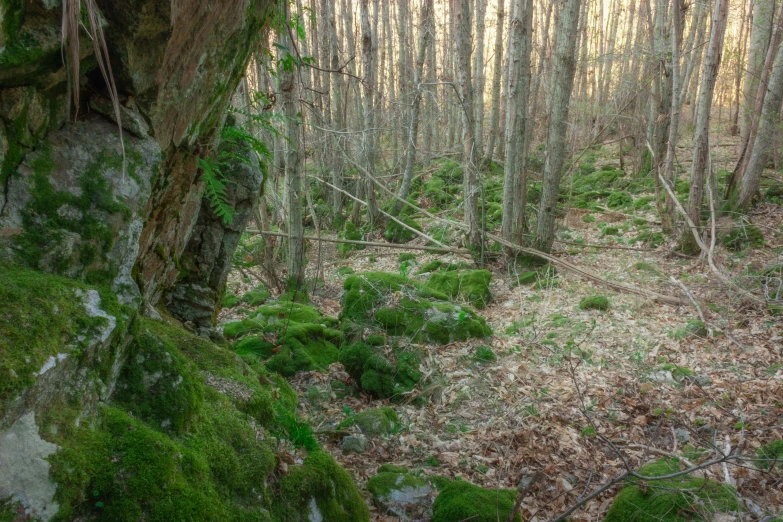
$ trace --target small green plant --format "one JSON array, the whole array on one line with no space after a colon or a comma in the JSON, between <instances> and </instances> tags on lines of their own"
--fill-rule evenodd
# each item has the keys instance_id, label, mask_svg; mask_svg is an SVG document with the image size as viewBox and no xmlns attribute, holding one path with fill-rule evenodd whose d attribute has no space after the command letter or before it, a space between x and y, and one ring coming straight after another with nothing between
<instances>
[{"instance_id":1,"label":"small green plant","mask_svg":"<svg viewBox=\"0 0 783 522\"><path fill-rule=\"evenodd\" d=\"M441 465L441 461L435 456L430 456L424 460L423 464L427 466L434 467L438 467Z\"/></svg>"},{"instance_id":2,"label":"small green plant","mask_svg":"<svg viewBox=\"0 0 783 522\"><path fill-rule=\"evenodd\" d=\"M582 217L582 222L587 223L592 223L596 221L596 218L593 216L589 214L586 214L586 215Z\"/></svg>"},{"instance_id":3,"label":"small green plant","mask_svg":"<svg viewBox=\"0 0 783 522\"><path fill-rule=\"evenodd\" d=\"M758 458L755 462L756 467L763 469L771 469L773 466L783 468L783 439L778 439L758 448L756 453Z\"/></svg>"},{"instance_id":4,"label":"small green plant","mask_svg":"<svg viewBox=\"0 0 783 522\"><path fill-rule=\"evenodd\" d=\"M407 252L403 252L398 255L398 263L413 262L417 261L416 260L416 255L412 253Z\"/></svg>"},{"instance_id":5,"label":"small green plant","mask_svg":"<svg viewBox=\"0 0 783 522\"><path fill-rule=\"evenodd\" d=\"M584 428L583 428L581 432L582 436L587 438L589 437L593 437L597 435L597 432L593 426L588 426Z\"/></svg>"},{"instance_id":6,"label":"small green plant","mask_svg":"<svg viewBox=\"0 0 783 522\"><path fill-rule=\"evenodd\" d=\"M485 363L494 362L497 358L493 350L486 346L478 346L474 355L473 359L478 362Z\"/></svg>"},{"instance_id":7,"label":"small green plant","mask_svg":"<svg viewBox=\"0 0 783 522\"><path fill-rule=\"evenodd\" d=\"M589 296L582 298L579 304L579 309L584 310L598 310L605 311L610 308L610 303L609 299L605 296L597 295Z\"/></svg>"}]
</instances>

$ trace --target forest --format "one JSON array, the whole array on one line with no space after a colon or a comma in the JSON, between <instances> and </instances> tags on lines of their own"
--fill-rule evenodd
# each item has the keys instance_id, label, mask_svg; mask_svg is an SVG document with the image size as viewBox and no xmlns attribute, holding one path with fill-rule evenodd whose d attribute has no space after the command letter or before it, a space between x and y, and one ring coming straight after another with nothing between
<instances>
[{"instance_id":1,"label":"forest","mask_svg":"<svg viewBox=\"0 0 783 522\"><path fill-rule=\"evenodd\" d=\"M431 521L780 522L783 514L783 0L234 0L206 3L195 0L0 0L0 522L57 521Z\"/></svg>"}]
</instances>

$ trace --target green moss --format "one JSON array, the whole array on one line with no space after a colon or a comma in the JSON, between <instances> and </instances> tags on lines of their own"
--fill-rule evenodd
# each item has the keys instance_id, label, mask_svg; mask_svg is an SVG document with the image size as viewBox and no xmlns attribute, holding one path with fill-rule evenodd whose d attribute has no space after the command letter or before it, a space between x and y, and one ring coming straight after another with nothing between
<instances>
[{"instance_id":1,"label":"green moss","mask_svg":"<svg viewBox=\"0 0 783 522\"><path fill-rule=\"evenodd\" d=\"M36 376L48 359L62 354L78 358L88 339L99 337L101 329L109 323L106 318L88 316L82 299L76 294L92 288L77 281L30 270L20 267L0 264L0 301L2 308L0 315L0 417L4 414L8 401L14 399L19 392L34 383ZM101 308L117 318L117 330L121 329L125 320L115 297L101 290Z\"/></svg>"},{"instance_id":2,"label":"green moss","mask_svg":"<svg viewBox=\"0 0 783 522\"><path fill-rule=\"evenodd\" d=\"M579 305L579 309L584 310L599 310L603 311L608 310L610 306L610 302L608 298L604 296L596 295L588 296L581 299Z\"/></svg>"},{"instance_id":3,"label":"green moss","mask_svg":"<svg viewBox=\"0 0 783 522\"><path fill-rule=\"evenodd\" d=\"M418 237L418 235L408 228L393 220L389 220L383 234L384 238L388 241L394 243L406 243ZM423 230L418 222L409 216L401 214L397 217L397 219L412 229L422 232Z\"/></svg>"},{"instance_id":4,"label":"green moss","mask_svg":"<svg viewBox=\"0 0 783 522\"><path fill-rule=\"evenodd\" d=\"M483 308L490 302L492 297L489 288L492 275L488 270L472 270L457 273L452 271L433 273L427 283L428 287L445 294L452 298L461 297L468 301L475 307L479 309Z\"/></svg>"},{"instance_id":5,"label":"green moss","mask_svg":"<svg viewBox=\"0 0 783 522\"><path fill-rule=\"evenodd\" d=\"M736 511L740 510L736 497L736 493L731 486L685 475L676 478L641 482L635 479L619 492L603 522L676 522L697 519L710 520L713 513ZM662 459L641 468L638 474L649 477L658 477L678 472L681 468L678 459Z\"/></svg>"},{"instance_id":6,"label":"green moss","mask_svg":"<svg viewBox=\"0 0 783 522\"><path fill-rule=\"evenodd\" d=\"M432 273L439 271L453 271L465 269L469 269L470 265L466 263L462 262L456 264L444 262L439 260L434 260L421 266L421 267L417 272L417 274Z\"/></svg>"},{"instance_id":7,"label":"green moss","mask_svg":"<svg viewBox=\"0 0 783 522\"><path fill-rule=\"evenodd\" d=\"M404 466L399 466L391 464L382 464L378 469L378 473L408 473L408 468Z\"/></svg>"},{"instance_id":8,"label":"green moss","mask_svg":"<svg viewBox=\"0 0 783 522\"><path fill-rule=\"evenodd\" d=\"M408 473L405 468L400 468L404 471L381 471L369 479L367 485L367 490L370 492L374 499L381 500L389 496L392 491L400 491L406 488L413 488L415 489L428 487L428 483L424 480ZM395 466L389 466L392 468L399 468Z\"/></svg>"},{"instance_id":9,"label":"green moss","mask_svg":"<svg viewBox=\"0 0 783 522\"><path fill-rule=\"evenodd\" d=\"M259 284L258 286L242 295L239 301L250 306L259 306L268 300L271 295L270 293L266 288L264 284Z\"/></svg>"},{"instance_id":10,"label":"green moss","mask_svg":"<svg viewBox=\"0 0 783 522\"><path fill-rule=\"evenodd\" d=\"M343 348L340 353L339 360L346 370L363 390L379 398L398 398L414 389L422 377L419 368L422 353L417 350L404 351L400 349L395 349L385 353L382 349L362 342L358 342Z\"/></svg>"},{"instance_id":11,"label":"green moss","mask_svg":"<svg viewBox=\"0 0 783 522\"><path fill-rule=\"evenodd\" d=\"M658 232L654 232L649 230L641 231L637 236L636 239L637 242L642 242L654 249L664 243L665 239L662 233Z\"/></svg>"},{"instance_id":12,"label":"green moss","mask_svg":"<svg viewBox=\"0 0 783 522\"><path fill-rule=\"evenodd\" d=\"M495 522L499 520L507 520L514 505L516 495L513 491L500 489L496 490L486 489L464 481L457 480L445 486L435 500L432 513L432 522L452 522L464 520L470 520L474 522ZM515 514L514 521L521 521L520 514Z\"/></svg>"},{"instance_id":13,"label":"green moss","mask_svg":"<svg viewBox=\"0 0 783 522\"><path fill-rule=\"evenodd\" d=\"M592 223L596 221L596 218L593 216L589 214L583 215L582 222L587 223Z\"/></svg>"},{"instance_id":14,"label":"green moss","mask_svg":"<svg viewBox=\"0 0 783 522\"><path fill-rule=\"evenodd\" d=\"M311 503L315 504L323 520L339 522L369 521L369 511L349 475L335 462L331 456L321 451L310 453L301 466L294 466L280 481L280 495L278 501L274 504L273 515L274 520L282 522L312 520L316 518L314 513L311 517Z\"/></svg>"},{"instance_id":15,"label":"green moss","mask_svg":"<svg viewBox=\"0 0 783 522\"><path fill-rule=\"evenodd\" d=\"M633 198L628 192L624 191L617 191L619 192L614 192L608 197L607 202L607 206L612 209L618 209L626 207L633 203Z\"/></svg>"},{"instance_id":16,"label":"green moss","mask_svg":"<svg viewBox=\"0 0 783 522\"><path fill-rule=\"evenodd\" d=\"M621 231L618 227L608 226L602 230L602 236L616 236L621 235Z\"/></svg>"},{"instance_id":17,"label":"green moss","mask_svg":"<svg viewBox=\"0 0 783 522\"><path fill-rule=\"evenodd\" d=\"M222 302L222 308L232 308L240 304L239 298L234 294L230 292L226 292L223 297Z\"/></svg>"},{"instance_id":18,"label":"green moss","mask_svg":"<svg viewBox=\"0 0 783 522\"><path fill-rule=\"evenodd\" d=\"M415 254L407 252L403 252L398 255L398 263L411 262L415 262L417 258Z\"/></svg>"},{"instance_id":19,"label":"green moss","mask_svg":"<svg viewBox=\"0 0 783 522\"><path fill-rule=\"evenodd\" d=\"M638 262L634 264L634 268L639 271L643 271L657 274L658 272L653 266L648 263L644 262Z\"/></svg>"},{"instance_id":20,"label":"green moss","mask_svg":"<svg viewBox=\"0 0 783 522\"><path fill-rule=\"evenodd\" d=\"M748 225L733 229L728 235L720 239L723 245L730 250L735 251L740 251L749 247L762 248L764 245L764 238L760 229L754 225Z\"/></svg>"},{"instance_id":21,"label":"green moss","mask_svg":"<svg viewBox=\"0 0 783 522\"><path fill-rule=\"evenodd\" d=\"M381 408L368 410L357 414L350 415L339 424L337 428L344 428L353 426L357 426L363 434L369 437L377 437L391 434L399 428L399 419L395 411L389 407L383 407Z\"/></svg>"},{"instance_id":22,"label":"green moss","mask_svg":"<svg viewBox=\"0 0 783 522\"><path fill-rule=\"evenodd\" d=\"M16 254L32 268L39 268L42 258L46 253L56 249L65 232L77 233L80 238L78 254L81 270L80 276L84 276L85 270L97 262L104 265L108 263L107 256L117 236L109 224L112 220L99 217L104 214L126 221L130 218L130 210L124 205L115 201L111 186L102 174L109 167L119 169L122 159L117 152L106 152L81 175L79 181L81 192L78 196L66 191L57 191L48 179L55 166L51 156L51 144L46 141L39 153L30 163L33 173L31 199L22 211L23 232L14 237L13 243ZM47 269L56 273L63 273L73 265L70 258L54 259ZM69 212L61 212L65 207Z\"/></svg>"},{"instance_id":23,"label":"green moss","mask_svg":"<svg viewBox=\"0 0 783 522\"><path fill-rule=\"evenodd\" d=\"M354 223L350 221L346 221L343 230L338 235L339 238L353 241L361 241L363 238L362 232L358 229ZM339 243L337 248L340 255L344 258L350 251L357 250L362 250L366 248L366 246L362 245Z\"/></svg>"},{"instance_id":24,"label":"green moss","mask_svg":"<svg viewBox=\"0 0 783 522\"><path fill-rule=\"evenodd\" d=\"M486 346L478 346L473 356L474 361L485 363L494 362L497 358L493 350Z\"/></svg>"},{"instance_id":25,"label":"green moss","mask_svg":"<svg viewBox=\"0 0 783 522\"><path fill-rule=\"evenodd\" d=\"M665 371L669 371L674 379L679 382L686 378L690 377L694 377L696 375L694 371L688 368L669 363L667 363L662 365L661 369Z\"/></svg>"},{"instance_id":26,"label":"green moss","mask_svg":"<svg viewBox=\"0 0 783 522\"><path fill-rule=\"evenodd\" d=\"M783 439L779 439L770 442L758 448L756 452L758 459L755 463L756 467L767 470L773 468L771 467L783 468Z\"/></svg>"}]
</instances>

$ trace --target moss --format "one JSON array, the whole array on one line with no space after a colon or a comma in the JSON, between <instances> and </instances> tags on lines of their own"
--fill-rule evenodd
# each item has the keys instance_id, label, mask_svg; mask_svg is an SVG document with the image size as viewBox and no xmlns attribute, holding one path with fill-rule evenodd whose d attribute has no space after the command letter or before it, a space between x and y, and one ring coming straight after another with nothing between
<instances>
[{"instance_id":1,"label":"moss","mask_svg":"<svg viewBox=\"0 0 783 522\"><path fill-rule=\"evenodd\" d=\"M104 213L125 221L130 218L130 210L124 205L115 201L111 186L102 173L108 168L120 168L122 157L116 152L106 152L81 175L79 181L81 192L78 196L66 191L57 191L48 179L55 166L51 156L51 144L46 141L39 153L30 163L33 173L31 193L32 198L22 211L23 232L13 238L14 251L23 261L33 268L39 268L45 253L56 250L65 232L75 233L80 237L78 254L81 267L80 276L84 276L85 270L95 263L108 264L107 256L117 238L110 225L111 219L100 218ZM53 260L47 270L60 274L72 267L73 260L65 258ZM71 212L61 212L64 207Z\"/></svg>"},{"instance_id":2,"label":"moss","mask_svg":"<svg viewBox=\"0 0 783 522\"><path fill-rule=\"evenodd\" d=\"M335 462L331 456L321 451L310 453L301 466L294 466L280 481L280 498L274 505L273 519L281 522L314 520L318 517L311 513L311 504L314 503L323 520L334 522L359 522L369 520L369 511L349 475Z\"/></svg>"},{"instance_id":3,"label":"moss","mask_svg":"<svg viewBox=\"0 0 783 522\"><path fill-rule=\"evenodd\" d=\"M391 464L382 464L378 469L378 473L408 473L408 468L404 466L399 466Z\"/></svg>"},{"instance_id":4,"label":"moss","mask_svg":"<svg viewBox=\"0 0 783 522\"><path fill-rule=\"evenodd\" d=\"M428 487L428 483L424 480L408 473L405 468L400 468L404 471L381 471L369 479L367 485L367 489L376 501L380 501L389 496L392 491L400 491L406 488L413 488L415 489ZM395 466L389 466L392 468L399 468Z\"/></svg>"},{"instance_id":5,"label":"moss","mask_svg":"<svg viewBox=\"0 0 783 522\"><path fill-rule=\"evenodd\" d=\"M764 238L760 229L754 225L749 225L733 229L730 233L721 239L723 245L730 250L735 251L740 251L749 247L762 248L764 245Z\"/></svg>"},{"instance_id":6,"label":"moss","mask_svg":"<svg viewBox=\"0 0 783 522\"><path fill-rule=\"evenodd\" d=\"M381 408L368 410L363 412L350 415L339 424L338 428L357 426L363 434L369 437L377 437L391 434L399 428L399 419L395 411L389 407L383 407Z\"/></svg>"},{"instance_id":7,"label":"moss","mask_svg":"<svg viewBox=\"0 0 783 522\"><path fill-rule=\"evenodd\" d=\"M513 491L500 489L496 490L486 489L464 481L456 480L443 488L433 504L432 511L432 522L451 522L469 519L473 522L495 522L499 520L507 520L514 505L516 495ZM520 514L515 514L514 521L521 521Z\"/></svg>"},{"instance_id":8,"label":"moss","mask_svg":"<svg viewBox=\"0 0 783 522\"><path fill-rule=\"evenodd\" d=\"M397 349L385 353L382 349L362 342L358 342L343 348L340 353L339 360L349 374L363 390L379 398L398 398L414 389L422 377L419 368L421 352L417 350L405 351Z\"/></svg>"},{"instance_id":9,"label":"moss","mask_svg":"<svg viewBox=\"0 0 783 522\"><path fill-rule=\"evenodd\" d=\"M772 467L783 468L783 439L779 439L770 442L758 448L756 452L757 458L755 462L756 467L767 470L771 469Z\"/></svg>"},{"instance_id":10,"label":"moss","mask_svg":"<svg viewBox=\"0 0 783 522\"><path fill-rule=\"evenodd\" d=\"M587 223L592 223L596 221L596 218L593 216L589 214L583 215L582 222Z\"/></svg>"},{"instance_id":11,"label":"moss","mask_svg":"<svg viewBox=\"0 0 783 522\"><path fill-rule=\"evenodd\" d=\"M636 242L641 242L647 244L650 248L655 248L659 246L664 243L665 239L662 233L646 230L639 233L636 238Z\"/></svg>"},{"instance_id":12,"label":"moss","mask_svg":"<svg viewBox=\"0 0 783 522\"><path fill-rule=\"evenodd\" d=\"M452 298L461 297L468 301L475 307L479 309L483 308L490 302L492 297L489 288L492 275L488 270L474 270L456 273L456 272L447 272L433 273L426 285L431 288L447 295Z\"/></svg>"},{"instance_id":13,"label":"moss","mask_svg":"<svg viewBox=\"0 0 783 522\"><path fill-rule=\"evenodd\" d=\"M385 229L384 230L383 235L386 240L393 243L406 243L418 237L418 235L408 228L393 220L389 220ZM409 216L401 214L396 218L409 227L420 232L424 231L419 223Z\"/></svg>"},{"instance_id":14,"label":"moss","mask_svg":"<svg viewBox=\"0 0 783 522\"><path fill-rule=\"evenodd\" d=\"M407 252L403 252L398 255L398 263L411 262L415 262L417 258L415 254Z\"/></svg>"},{"instance_id":15,"label":"moss","mask_svg":"<svg viewBox=\"0 0 783 522\"><path fill-rule=\"evenodd\" d=\"M0 301L2 308L0 315L0 417L4 414L7 403L22 390L33 384L38 373L47 360L60 354L76 357L80 356L88 340L100 336L100 329L108 324L107 319L100 317L90 317L87 313L82 299L76 293L92 288L77 281L30 270L20 267L0 264ZM101 290L101 307L111 315L116 315L118 332L122 327L123 312L113 295Z\"/></svg>"},{"instance_id":16,"label":"moss","mask_svg":"<svg viewBox=\"0 0 783 522\"><path fill-rule=\"evenodd\" d=\"M604 311L609 309L610 305L609 299L606 296L595 295L591 296L588 296L581 299L579 305L579 309L584 310L599 310Z\"/></svg>"},{"instance_id":17,"label":"moss","mask_svg":"<svg viewBox=\"0 0 783 522\"><path fill-rule=\"evenodd\" d=\"M342 266L337 269L336 273L341 276L343 276L350 275L355 273L355 271L353 268L346 266Z\"/></svg>"},{"instance_id":18,"label":"moss","mask_svg":"<svg viewBox=\"0 0 783 522\"><path fill-rule=\"evenodd\" d=\"M361 241L363 238L362 232L358 229L354 223L350 221L346 221L343 230L338 234L338 238L355 241ZM350 251L357 250L362 250L366 248L366 246L362 245L339 243L337 248L340 255L344 258Z\"/></svg>"},{"instance_id":19,"label":"moss","mask_svg":"<svg viewBox=\"0 0 783 522\"><path fill-rule=\"evenodd\" d=\"M731 486L685 475L676 478L642 482L635 479L619 492L603 522L676 522L697 519L711 520L714 513L736 511L740 510L736 497L736 493ZM640 468L639 475L651 477L662 476L681 471L678 459L663 459Z\"/></svg>"},{"instance_id":20,"label":"moss","mask_svg":"<svg viewBox=\"0 0 783 522\"><path fill-rule=\"evenodd\" d=\"M223 297L221 303L223 308L232 308L240 304L240 299L234 294L230 292L226 292Z\"/></svg>"},{"instance_id":21,"label":"moss","mask_svg":"<svg viewBox=\"0 0 783 522\"><path fill-rule=\"evenodd\" d=\"M638 262L634 264L634 268L639 271L643 271L657 274L658 272L653 266L648 263L644 262Z\"/></svg>"},{"instance_id":22,"label":"moss","mask_svg":"<svg viewBox=\"0 0 783 522\"><path fill-rule=\"evenodd\" d=\"M235 350L242 355L253 355L262 359L268 368L284 376L291 376L300 371L323 370L338 359L338 347L342 342L342 333L332 328L337 325L337 320L323 316L311 306L290 302L279 301L258 308L253 316L238 322L227 323L224 327L224 336L231 338L241 338L234 345ZM259 336L261 334L272 334L277 336L277 345Z\"/></svg>"},{"instance_id":23,"label":"moss","mask_svg":"<svg viewBox=\"0 0 783 522\"><path fill-rule=\"evenodd\" d=\"M624 191L617 191L619 192L614 192L608 197L607 202L607 206L612 209L618 209L626 207L633 203L633 198L628 192Z\"/></svg>"},{"instance_id":24,"label":"moss","mask_svg":"<svg viewBox=\"0 0 783 522\"><path fill-rule=\"evenodd\" d=\"M239 301L246 304L250 306L258 306L262 304L268 300L271 295L270 293L263 284L259 284L257 287L249 291L242 295Z\"/></svg>"},{"instance_id":25,"label":"moss","mask_svg":"<svg viewBox=\"0 0 783 522\"><path fill-rule=\"evenodd\" d=\"M608 226L604 228L602 232L602 236L616 236L621 235L621 231L618 227Z\"/></svg>"},{"instance_id":26,"label":"moss","mask_svg":"<svg viewBox=\"0 0 783 522\"><path fill-rule=\"evenodd\" d=\"M438 260L434 260L423 265L417 272L417 274L432 273L439 271L453 271L465 269L469 269L470 265L466 263L462 262L455 264L445 262Z\"/></svg>"},{"instance_id":27,"label":"moss","mask_svg":"<svg viewBox=\"0 0 783 522\"><path fill-rule=\"evenodd\" d=\"M490 362L494 362L497 358L493 350L486 346L478 346L473 356L473 359L478 362L486 363Z\"/></svg>"},{"instance_id":28,"label":"moss","mask_svg":"<svg viewBox=\"0 0 783 522\"><path fill-rule=\"evenodd\" d=\"M165 430L180 433L192 419L193 415L199 410L203 401L204 390L201 378L195 365L186 357L180 353L174 345L157 334L157 328L149 329L147 321L138 321L133 342L129 350L129 357L118 382L115 400L129 412L148 423Z\"/></svg>"}]
</instances>

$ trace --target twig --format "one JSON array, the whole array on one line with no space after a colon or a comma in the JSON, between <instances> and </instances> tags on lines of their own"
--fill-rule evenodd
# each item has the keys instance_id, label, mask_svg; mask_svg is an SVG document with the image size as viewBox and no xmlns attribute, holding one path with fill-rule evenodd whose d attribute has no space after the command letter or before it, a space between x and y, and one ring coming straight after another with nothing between
<instances>
[{"instance_id":1,"label":"twig","mask_svg":"<svg viewBox=\"0 0 783 522\"><path fill-rule=\"evenodd\" d=\"M525 485L520 488L517 496L516 501L507 519L507 522L513 522L516 515L520 508L525 496L542 474L539 470L527 481ZM522 482L520 481L520 487Z\"/></svg>"}]
</instances>

